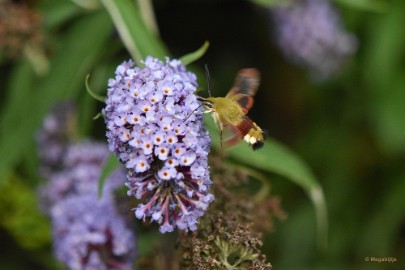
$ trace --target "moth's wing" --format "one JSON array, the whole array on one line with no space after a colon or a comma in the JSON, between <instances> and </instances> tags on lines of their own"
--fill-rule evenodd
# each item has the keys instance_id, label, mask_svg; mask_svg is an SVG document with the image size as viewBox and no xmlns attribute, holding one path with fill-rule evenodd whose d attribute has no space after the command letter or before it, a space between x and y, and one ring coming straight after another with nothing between
<instances>
[{"instance_id":1,"label":"moth's wing","mask_svg":"<svg viewBox=\"0 0 405 270\"><path fill-rule=\"evenodd\" d=\"M227 121L227 119L222 118L218 113L214 111L212 114L214 121L219 133L221 146L222 148L223 142L224 142L226 146L230 146L234 145L241 140L243 136L236 126Z\"/></svg>"},{"instance_id":2,"label":"moth's wing","mask_svg":"<svg viewBox=\"0 0 405 270\"><path fill-rule=\"evenodd\" d=\"M242 109L242 111L246 114L251 107L252 107L254 102L253 97L257 91L260 79L259 72L255 69L243 69L238 72L234 85L226 96L226 98L233 100L239 104Z\"/></svg>"},{"instance_id":3,"label":"moth's wing","mask_svg":"<svg viewBox=\"0 0 405 270\"><path fill-rule=\"evenodd\" d=\"M230 147L237 144L239 142L243 139L243 136L239 129L235 126L231 125L224 125L224 134L225 134L224 138L224 142L226 147Z\"/></svg>"},{"instance_id":4,"label":"moth's wing","mask_svg":"<svg viewBox=\"0 0 405 270\"><path fill-rule=\"evenodd\" d=\"M221 128L220 132L221 136L221 147L223 141L225 145L227 148L236 144L241 140L242 140L243 136L242 132L239 130L237 125L232 124L224 119L221 119Z\"/></svg>"},{"instance_id":5,"label":"moth's wing","mask_svg":"<svg viewBox=\"0 0 405 270\"><path fill-rule=\"evenodd\" d=\"M237 94L232 96L228 98L236 102L242 110L243 114L246 115L247 113L253 105L254 104L254 100L253 97L243 94Z\"/></svg>"},{"instance_id":6,"label":"moth's wing","mask_svg":"<svg viewBox=\"0 0 405 270\"><path fill-rule=\"evenodd\" d=\"M238 73L236 77L235 82L232 88L227 95L227 97L228 97L239 94L247 95L253 97L255 94L259 85L260 79L260 75L257 69L251 68L247 69L241 69Z\"/></svg>"}]
</instances>

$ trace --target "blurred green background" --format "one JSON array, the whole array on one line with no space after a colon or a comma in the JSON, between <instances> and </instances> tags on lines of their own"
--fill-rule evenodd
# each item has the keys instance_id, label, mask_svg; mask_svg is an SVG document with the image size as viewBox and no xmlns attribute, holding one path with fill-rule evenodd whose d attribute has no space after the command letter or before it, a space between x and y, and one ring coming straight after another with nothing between
<instances>
[{"instance_id":1,"label":"blurred green background","mask_svg":"<svg viewBox=\"0 0 405 270\"><path fill-rule=\"evenodd\" d=\"M223 97L233 83L236 72L241 68L257 67L262 75L262 81L255 99L255 105L249 114L270 136L285 144L302 158L313 171L324 190L328 209L329 225L329 241L327 250L321 251L316 250L316 222L313 207L304 192L296 185L279 176L270 175L273 194L281 197L283 209L288 213L288 219L276 223L275 231L266 234L263 249L274 269L405 269L405 0L381 1L374 0L334 1L339 10L346 28L358 37L358 50L346 64L340 74L326 81L315 83L311 81L306 71L288 63L279 52L272 35L272 23L268 9L243 0L190 1L156 0L154 6L161 39L175 58L198 48L207 39L211 44L206 54L190 68L199 71L207 63L210 68L214 95ZM0 269L54 269L62 267L52 259L49 224L36 207L36 187L42 181L38 175L34 133L44 115L55 101L71 98L77 102L79 109L79 132L81 136L90 136L102 139L104 135L103 119L91 120L103 106L87 94L84 85L85 76L91 72L90 84L95 92L105 94L108 77L112 77L116 66L130 57L119 37L107 12L100 6L95 9L86 9L68 0L22 1L41 15L41 24L28 32L39 31L40 38L32 46L22 45L19 51L12 53L3 49L0 59ZM365 262L365 257L396 257L397 263ZM205 87L205 76L199 76L199 83ZM74 1L81 3L97 3L97 1ZM1 18L5 17L2 3Z\"/></svg>"}]
</instances>

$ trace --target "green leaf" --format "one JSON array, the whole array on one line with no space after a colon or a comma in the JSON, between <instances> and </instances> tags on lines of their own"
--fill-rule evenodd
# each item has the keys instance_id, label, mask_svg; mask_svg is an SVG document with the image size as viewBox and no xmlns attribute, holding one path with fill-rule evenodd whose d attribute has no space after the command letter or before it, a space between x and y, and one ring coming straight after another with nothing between
<instances>
[{"instance_id":1,"label":"green leaf","mask_svg":"<svg viewBox=\"0 0 405 270\"><path fill-rule=\"evenodd\" d=\"M368 46L364 56L363 76L367 86L369 97L368 99L370 111L372 118L370 122L375 130L376 136L384 151L390 154L395 154L402 153L405 149L405 123L403 119L405 115L404 103L405 93L403 90L405 85L404 75L404 67L402 59L405 57L405 52L403 49L405 45L405 37L402 33L405 22L404 9L405 11L405 1L392 1L392 7L386 16L382 16L373 22L368 28Z\"/></svg>"},{"instance_id":2,"label":"green leaf","mask_svg":"<svg viewBox=\"0 0 405 270\"><path fill-rule=\"evenodd\" d=\"M383 0L334 0L335 2L349 7L358 9L366 11L377 12L382 13L387 12L390 6L390 5L387 1Z\"/></svg>"},{"instance_id":3,"label":"green leaf","mask_svg":"<svg viewBox=\"0 0 405 270\"><path fill-rule=\"evenodd\" d=\"M86 89L90 96L99 101L105 103L105 97L100 95L93 92L90 87L88 81L90 77L89 73L86 77L85 82Z\"/></svg>"},{"instance_id":4,"label":"green leaf","mask_svg":"<svg viewBox=\"0 0 405 270\"><path fill-rule=\"evenodd\" d=\"M269 138L265 142L264 146L260 150L253 151L247 143L241 143L234 147L227 149L227 151L232 158L261 170L274 172L284 176L302 187L306 190L309 191L318 185L314 176L306 165L295 154L279 143L274 140Z\"/></svg>"},{"instance_id":5,"label":"green leaf","mask_svg":"<svg viewBox=\"0 0 405 270\"><path fill-rule=\"evenodd\" d=\"M43 1L39 1L38 8L43 16L44 20L44 24L46 28L51 29L57 27L80 14L83 13L83 9L82 9L70 1L47 0Z\"/></svg>"},{"instance_id":6,"label":"green leaf","mask_svg":"<svg viewBox=\"0 0 405 270\"><path fill-rule=\"evenodd\" d=\"M28 109L31 105L31 101L30 97L36 92L31 87L36 81L36 77L34 71L30 66L29 62L27 61L15 66L15 67L11 74L8 87L8 91L5 100L1 109L1 114L0 125L2 131L7 127L12 129L19 125L15 122L16 120L17 116L26 114L29 110Z\"/></svg>"},{"instance_id":7,"label":"green leaf","mask_svg":"<svg viewBox=\"0 0 405 270\"><path fill-rule=\"evenodd\" d=\"M327 237L327 229L328 225L326 204L323 191L312 172L302 160L295 154L279 143L272 139L267 139L263 147L254 152L247 143L241 142L236 146L225 150L231 158L245 165L268 172L275 173L284 177L300 186L304 189L314 205L317 218L318 234L318 246L322 249L326 247ZM221 147L218 131L211 117L207 116L205 121L211 135L213 147L217 148Z\"/></svg>"},{"instance_id":8,"label":"green leaf","mask_svg":"<svg viewBox=\"0 0 405 270\"><path fill-rule=\"evenodd\" d=\"M269 7L282 4L287 2L284 0L249 0L254 3L265 7Z\"/></svg>"},{"instance_id":9,"label":"green leaf","mask_svg":"<svg viewBox=\"0 0 405 270\"><path fill-rule=\"evenodd\" d=\"M110 154L104 164L102 169L98 183L98 197L101 198L102 196L103 189L105 182L107 178L111 173L113 171L121 165L118 159L112 154Z\"/></svg>"},{"instance_id":10,"label":"green leaf","mask_svg":"<svg viewBox=\"0 0 405 270\"><path fill-rule=\"evenodd\" d=\"M100 12L88 15L75 23L64 38L63 42L52 61L48 75L41 81L36 83L28 81L28 87L23 87L23 89L30 89L31 92L13 105L13 109L7 117L6 123L1 122L0 130L9 130L13 134L11 137L9 132L2 132L0 136L0 175L0 182L3 178L5 172L18 161L20 156L29 143L33 138L35 131L44 116L55 102L75 97L83 90L83 80L91 67L95 64L99 56L104 52L112 26L108 16L103 12Z\"/></svg>"},{"instance_id":11,"label":"green leaf","mask_svg":"<svg viewBox=\"0 0 405 270\"><path fill-rule=\"evenodd\" d=\"M104 116L101 112L99 113L98 113L91 119L96 120L103 117Z\"/></svg>"},{"instance_id":12,"label":"green leaf","mask_svg":"<svg viewBox=\"0 0 405 270\"><path fill-rule=\"evenodd\" d=\"M197 50L181 57L180 60L181 61L183 65L188 65L197 60L203 56L207 50L209 46L209 42L207 41L205 41L203 45Z\"/></svg>"},{"instance_id":13,"label":"green leaf","mask_svg":"<svg viewBox=\"0 0 405 270\"><path fill-rule=\"evenodd\" d=\"M85 9L91 10L95 10L100 8L100 5L99 0L70 0L73 2L77 5Z\"/></svg>"},{"instance_id":14,"label":"green leaf","mask_svg":"<svg viewBox=\"0 0 405 270\"><path fill-rule=\"evenodd\" d=\"M109 0L101 0L111 17L119 33L124 44L134 60L139 64L145 57L149 55L163 60L168 54L158 37L148 30L143 20L138 8L134 3L134 1L126 0L117 0L113 1Z\"/></svg>"},{"instance_id":15,"label":"green leaf","mask_svg":"<svg viewBox=\"0 0 405 270\"><path fill-rule=\"evenodd\" d=\"M35 90L31 85L36 83L35 73L28 62L22 62L22 64L16 66L11 74L7 93L2 111L0 122L0 146L2 150L0 152L0 183L4 180L4 176L11 165L13 160L18 160L21 155L20 150L29 143L28 138L26 138L26 142L24 145L21 138L28 137L32 138L32 134L28 134L22 129L19 134L14 131L22 128L21 116L30 115L32 108L32 102L31 97L35 94ZM12 136L8 131L6 130L13 131ZM28 120L29 116L24 118Z\"/></svg>"}]
</instances>

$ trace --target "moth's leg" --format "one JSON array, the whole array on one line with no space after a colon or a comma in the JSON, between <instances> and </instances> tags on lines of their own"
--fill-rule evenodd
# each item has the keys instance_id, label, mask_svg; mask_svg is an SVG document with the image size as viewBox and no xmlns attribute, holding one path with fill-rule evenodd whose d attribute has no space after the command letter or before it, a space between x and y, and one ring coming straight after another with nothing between
<instances>
[{"instance_id":1,"label":"moth's leg","mask_svg":"<svg viewBox=\"0 0 405 270\"><path fill-rule=\"evenodd\" d=\"M216 126L219 131L221 147L222 149L223 135L223 125L221 121L220 122L219 117L217 113L213 112L213 114L214 122Z\"/></svg>"},{"instance_id":2,"label":"moth's leg","mask_svg":"<svg viewBox=\"0 0 405 270\"><path fill-rule=\"evenodd\" d=\"M223 130L221 127L220 132L220 137L221 149L223 146Z\"/></svg>"},{"instance_id":3,"label":"moth's leg","mask_svg":"<svg viewBox=\"0 0 405 270\"><path fill-rule=\"evenodd\" d=\"M215 113L213 109L211 108L209 108L205 107L205 111L204 109L203 113Z\"/></svg>"}]
</instances>

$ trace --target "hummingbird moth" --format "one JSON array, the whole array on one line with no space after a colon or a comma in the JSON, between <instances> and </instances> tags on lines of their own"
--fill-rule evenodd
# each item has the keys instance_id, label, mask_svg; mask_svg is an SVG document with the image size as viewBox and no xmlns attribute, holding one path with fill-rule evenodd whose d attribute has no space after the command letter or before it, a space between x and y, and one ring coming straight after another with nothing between
<instances>
[{"instance_id":1,"label":"hummingbird moth","mask_svg":"<svg viewBox=\"0 0 405 270\"><path fill-rule=\"evenodd\" d=\"M241 69L237 74L235 82L233 86L225 97L211 97L210 88L210 82L208 69L206 65L206 70L208 81L209 97L205 98L199 97L198 99L203 102L203 103L207 109L205 112L211 112L215 122L220 129L221 143L222 145L222 137L223 129L226 128L231 131L231 137L225 141L226 146L230 146L234 145L243 139L255 150L261 148L264 143L264 134L261 128L246 115L249 110L253 105L254 101L253 97L257 90L259 84L260 76L257 70L252 68L246 69Z\"/></svg>"}]
</instances>

